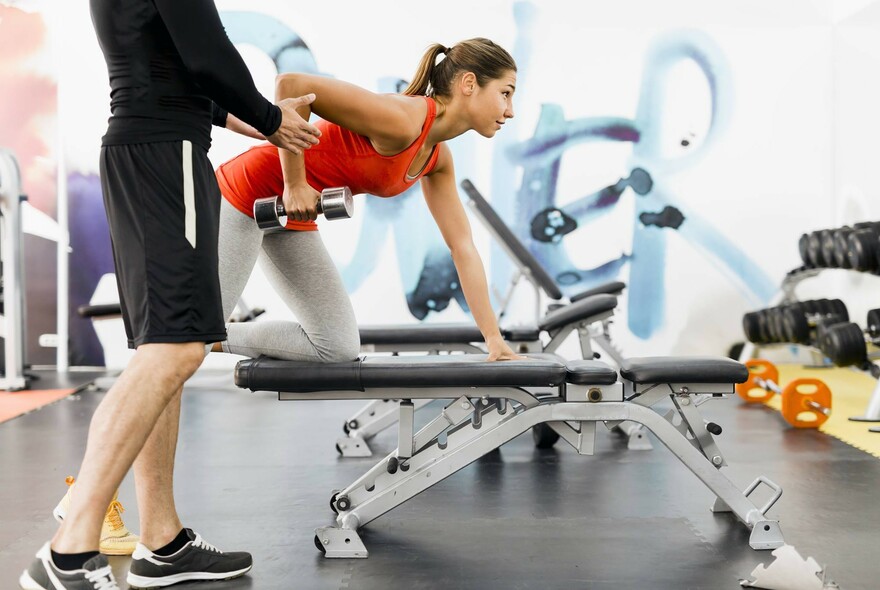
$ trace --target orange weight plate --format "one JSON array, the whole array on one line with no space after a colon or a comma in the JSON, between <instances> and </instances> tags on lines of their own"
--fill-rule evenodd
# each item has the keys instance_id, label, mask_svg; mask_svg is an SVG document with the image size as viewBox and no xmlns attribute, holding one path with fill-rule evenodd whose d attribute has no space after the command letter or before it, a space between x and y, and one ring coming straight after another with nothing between
<instances>
[{"instance_id":1,"label":"orange weight plate","mask_svg":"<svg viewBox=\"0 0 880 590\"><path fill-rule=\"evenodd\" d=\"M826 384L821 380L809 378L795 380L788 384L782 392L782 414L785 420L792 426L796 428L819 428L829 418L825 414L810 405L811 401L824 408L831 409L832 405L832 393Z\"/></svg>"},{"instance_id":2,"label":"orange weight plate","mask_svg":"<svg viewBox=\"0 0 880 590\"><path fill-rule=\"evenodd\" d=\"M745 364L749 371L749 379L743 383L737 384L735 388L738 395L744 400L749 403L762 403L773 397L774 392L758 385L756 379L762 379L766 381L771 381L778 384L778 370L771 362L761 359L751 359L745 362Z\"/></svg>"}]
</instances>

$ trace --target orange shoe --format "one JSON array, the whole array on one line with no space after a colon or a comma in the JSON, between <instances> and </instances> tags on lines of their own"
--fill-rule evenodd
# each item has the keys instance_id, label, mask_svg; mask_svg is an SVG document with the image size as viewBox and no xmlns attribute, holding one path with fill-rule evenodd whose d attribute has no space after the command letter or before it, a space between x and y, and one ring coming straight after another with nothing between
<instances>
[{"instance_id":1,"label":"orange shoe","mask_svg":"<svg viewBox=\"0 0 880 590\"><path fill-rule=\"evenodd\" d=\"M126 527L122 519L123 506L117 500L118 490L107 509L102 525L99 549L102 554L116 556L132 555L139 540L139 536L130 532ZM74 477L68 476L65 481L69 487L67 492L53 511L53 515L59 522L63 521L70 504L70 498L75 482Z\"/></svg>"}]
</instances>

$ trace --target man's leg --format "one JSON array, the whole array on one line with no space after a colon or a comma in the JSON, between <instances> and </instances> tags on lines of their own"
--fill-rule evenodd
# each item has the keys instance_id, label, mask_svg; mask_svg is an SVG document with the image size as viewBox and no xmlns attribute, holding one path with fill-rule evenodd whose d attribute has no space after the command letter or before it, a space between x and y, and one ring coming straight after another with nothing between
<instances>
[{"instance_id":1,"label":"man's leg","mask_svg":"<svg viewBox=\"0 0 880 590\"><path fill-rule=\"evenodd\" d=\"M77 483L77 494L72 497L69 512L50 545L58 553L81 553L97 550L102 520L114 492L144 446L171 400L178 396L183 383L196 371L204 356L204 343L186 343L182 344L146 344L139 347L129 364L96 410L91 422L86 452Z\"/></svg>"},{"instance_id":2,"label":"man's leg","mask_svg":"<svg viewBox=\"0 0 880 590\"><path fill-rule=\"evenodd\" d=\"M174 539L183 527L176 510L173 494L173 479L175 456L178 437L182 387L172 398L161 415L147 441L134 463L134 470L141 531L141 543L151 550L155 550L166 545Z\"/></svg>"}]
</instances>

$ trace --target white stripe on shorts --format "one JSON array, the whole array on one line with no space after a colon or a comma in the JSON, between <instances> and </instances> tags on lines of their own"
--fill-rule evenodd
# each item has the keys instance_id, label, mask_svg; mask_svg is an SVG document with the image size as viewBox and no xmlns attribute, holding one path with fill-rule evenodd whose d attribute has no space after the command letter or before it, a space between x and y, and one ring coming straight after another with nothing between
<instances>
[{"instance_id":1,"label":"white stripe on shorts","mask_svg":"<svg viewBox=\"0 0 880 590\"><path fill-rule=\"evenodd\" d=\"M184 202L185 206L185 237L192 247L196 248L196 218L192 161L192 143L188 140L183 140L182 145L183 189Z\"/></svg>"}]
</instances>

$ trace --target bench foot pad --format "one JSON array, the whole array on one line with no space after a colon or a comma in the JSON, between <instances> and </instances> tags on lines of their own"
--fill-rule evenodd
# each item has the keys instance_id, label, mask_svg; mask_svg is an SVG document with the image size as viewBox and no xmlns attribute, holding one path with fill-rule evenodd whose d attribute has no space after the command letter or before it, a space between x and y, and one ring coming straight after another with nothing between
<instances>
[{"instance_id":1,"label":"bench foot pad","mask_svg":"<svg viewBox=\"0 0 880 590\"><path fill-rule=\"evenodd\" d=\"M324 554L325 558L367 558L369 554L356 531L347 529L342 529L335 527L323 527L315 529L315 544Z\"/></svg>"}]
</instances>

